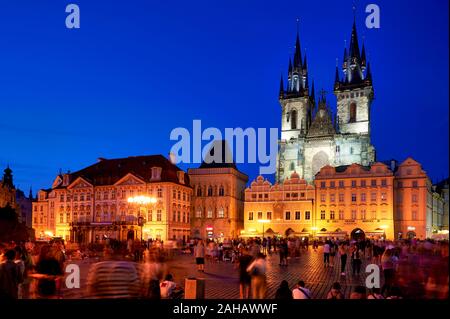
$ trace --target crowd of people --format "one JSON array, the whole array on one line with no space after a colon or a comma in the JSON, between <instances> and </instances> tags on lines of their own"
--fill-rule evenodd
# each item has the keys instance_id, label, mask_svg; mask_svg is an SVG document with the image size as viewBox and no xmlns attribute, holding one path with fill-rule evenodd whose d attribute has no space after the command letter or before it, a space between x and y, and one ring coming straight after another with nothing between
<instances>
[{"instance_id":1,"label":"crowd of people","mask_svg":"<svg viewBox=\"0 0 450 319\"><path fill-rule=\"evenodd\" d=\"M88 247L67 248L62 240L51 243L33 243L29 242L0 244L0 298L18 299L61 298L65 275L65 265L75 259L89 259L91 263L86 283L85 298L145 298L149 299L172 298L183 298L183 287L176 282L167 261L175 254L191 254L194 258L198 272L204 272L214 263L232 263L239 274L239 295L241 299L267 299L267 255L279 259L279 267L288 267L292 258L297 258L301 266L301 256L309 250L312 254L323 254L323 267L330 269L326 274L332 276L334 268L339 272L342 280L347 276L359 277L364 271L361 266L368 264L378 265L382 274L380 287L369 289L363 286L355 286L350 293L344 281L332 283L326 299L391 299L408 298L417 299L448 298L449 279L448 264L448 241L441 242L412 240L389 241L383 240L350 240L328 239L324 241L314 240L310 249L308 239L267 237L263 238L237 239L220 242L212 240L201 240L181 241L174 246L158 241L139 242L135 241L120 242L110 241L96 248ZM277 299L311 299L315 297L306 281L300 280L292 287L284 279L275 294Z\"/></svg>"}]
</instances>

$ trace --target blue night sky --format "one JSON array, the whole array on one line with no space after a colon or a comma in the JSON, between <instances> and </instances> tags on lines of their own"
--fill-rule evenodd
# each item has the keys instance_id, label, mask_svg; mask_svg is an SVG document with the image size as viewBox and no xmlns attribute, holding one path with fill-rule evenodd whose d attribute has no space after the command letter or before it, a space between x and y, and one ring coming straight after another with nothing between
<instances>
[{"instance_id":1,"label":"blue night sky","mask_svg":"<svg viewBox=\"0 0 450 319\"><path fill-rule=\"evenodd\" d=\"M174 142L169 140L170 131L176 127L192 128L192 119L202 119L202 127L266 127L280 127L280 107L277 99L281 71L286 77L289 54L293 51L296 32L296 17L300 18L301 48L307 52L310 78L314 79L317 90L324 88L334 110L335 102L332 92L336 57L341 65L345 39L349 42L353 18L352 1L323 1L199 0L185 1L141 0L127 1L71 0L22 0L12 1L0 0L0 153L0 167L5 167L9 163L14 172L15 184L27 192L31 184L34 190L49 187L60 169L74 171L96 162L98 157L112 158L149 154L167 154ZM434 181L448 175L449 80L448 75L448 0L411 1L371 1L357 1L356 18L360 40L364 35L368 58L371 63L376 98L372 108L372 139L379 160L394 158L401 160L411 156L420 162ZM365 6L370 3L379 4L381 11L381 29L365 29ZM70 3L79 4L81 12L81 28L77 30L65 28L65 6ZM238 166L253 179L258 173L258 164L245 164ZM197 165L179 165L184 168Z\"/></svg>"}]
</instances>

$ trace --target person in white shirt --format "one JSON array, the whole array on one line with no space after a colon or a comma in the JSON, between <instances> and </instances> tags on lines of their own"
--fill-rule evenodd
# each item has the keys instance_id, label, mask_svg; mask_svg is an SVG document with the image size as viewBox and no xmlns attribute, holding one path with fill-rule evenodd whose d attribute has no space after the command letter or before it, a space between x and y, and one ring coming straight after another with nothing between
<instances>
[{"instance_id":1,"label":"person in white shirt","mask_svg":"<svg viewBox=\"0 0 450 319\"><path fill-rule=\"evenodd\" d=\"M161 298L166 298L177 299L182 293L182 291L173 280L173 276L171 274L167 274L169 275L166 275L165 280L160 284Z\"/></svg>"},{"instance_id":2,"label":"person in white shirt","mask_svg":"<svg viewBox=\"0 0 450 319\"><path fill-rule=\"evenodd\" d=\"M293 299L311 299L311 293L309 289L305 288L305 284L304 281L300 280L296 286L296 288L294 288L292 292L293 296Z\"/></svg>"}]
</instances>

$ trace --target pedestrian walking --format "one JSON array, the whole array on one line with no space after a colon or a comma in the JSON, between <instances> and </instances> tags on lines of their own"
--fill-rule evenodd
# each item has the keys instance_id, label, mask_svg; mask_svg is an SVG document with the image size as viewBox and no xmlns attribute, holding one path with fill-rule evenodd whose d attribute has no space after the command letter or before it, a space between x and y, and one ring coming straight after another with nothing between
<instances>
[{"instance_id":1,"label":"pedestrian walking","mask_svg":"<svg viewBox=\"0 0 450 319\"><path fill-rule=\"evenodd\" d=\"M195 247L194 252L195 257L198 271L204 272L205 256L205 247L203 241L200 239Z\"/></svg>"},{"instance_id":2,"label":"pedestrian walking","mask_svg":"<svg viewBox=\"0 0 450 319\"><path fill-rule=\"evenodd\" d=\"M241 255L238 260L239 260L238 269L239 267L239 275L240 295L240 299L249 299L250 293L251 277L248 271L247 270L249 266L252 262L253 261L253 257L248 253L248 250L244 249L243 249Z\"/></svg>"},{"instance_id":3,"label":"pedestrian walking","mask_svg":"<svg viewBox=\"0 0 450 319\"><path fill-rule=\"evenodd\" d=\"M359 275L360 273L361 266L362 262L361 257L362 253L361 250L357 244L355 244L352 248L351 253L352 267L352 271L353 275Z\"/></svg>"},{"instance_id":4,"label":"pedestrian walking","mask_svg":"<svg viewBox=\"0 0 450 319\"><path fill-rule=\"evenodd\" d=\"M0 264L0 300L11 300L18 299L18 291L19 285L23 280L21 272L20 266L14 262L16 254L15 250L9 250L4 254L7 260Z\"/></svg>"},{"instance_id":5,"label":"pedestrian walking","mask_svg":"<svg viewBox=\"0 0 450 319\"><path fill-rule=\"evenodd\" d=\"M345 243L342 243L339 247L339 252L341 263L341 275L344 276L345 276L345 271L347 260L347 247Z\"/></svg>"},{"instance_id":6,"label":"pedestrian walking","mask_svg":"<svg viewBox=\"0 0 450 319\"><path fill-rule=\"evenodd\" d=\"M330 245L329 241L326 241L323 247L324 259L324 266L327 267L329 266L330 262Z\"/></svg>"},{"instance_id":7,"label":"pedestrian walking","mask_svg":"<svg viewBox=\"0 0 450 319\"><path fill-rule=\"evenodd\" d=\"M259 253L256 258L249 266L247 269L251 276L251 281L252 299L265 299L266 295L267 284L266 279L266 265L265 254Z\"/></svg>"}]
</instances>

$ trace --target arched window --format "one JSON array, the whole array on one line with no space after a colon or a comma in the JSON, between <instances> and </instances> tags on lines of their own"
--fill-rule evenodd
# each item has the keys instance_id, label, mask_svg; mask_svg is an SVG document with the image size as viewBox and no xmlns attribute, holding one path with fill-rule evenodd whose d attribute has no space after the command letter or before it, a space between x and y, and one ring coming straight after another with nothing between
<instances>
[{"instance_id":1,"label":"arched window","mask_svg":"<svg viewBox=\"0 0 450 319\"><path fill-rule=\"evenodd\" d=\"M207 216L205 217L209 218L213 218L213 212L212 208L209 207L207 211Z\"/></svg>"},{"instance_id":2,"label":"arched window","mask_svg":"<svg viewBox=\"0 0 450 319\"><path fill-rule=\"evenodd\" d=\"M202 196L202 191L200 186L198 186L197 191L197 196L200 197Z\"/></svg>"},{"instance_id":3,"label":"arched window","mask_svg":"<svg viewBox=\"0 0 450 319\"><path fill-rule=\"evenodd\" d=\"M224 190L223 186L220 186L219 191L219 196L224 196Z\"/></svg>"},{"instance_id":4,"label":"arched window","mask_svg":"<svg viewBox=\"0 0 450 319\"><path fill-rule=\"evenodd\" d=\"M213 190L211 186L209 186L208 189L208 196L213 196Z\"/></svg>"},{"instance_id":5,"label":"arched window","mask_svg":"<svg viewBox=\"0 0 450 319\"><path fill-rule=\"evenodd\" d=\"M296 163L292 162L290 164L290 171L294 171L295 169L295 164Z\"/></svg>"},{"instance_id":6,"label":"arched window","mask_svg":"<svg viewBox=\"0 0 450 319\"><path fill-rule=\"evenodd\" d=\"M196 211L195 216L197 218L201 218L202 216L202 208L200 207L198 207Z\"/></svg>"},{"instance_id":7,"label":"arched window","mask_svg":"<svg viewBox=\"0 0 450 319\"><path fill-rule=\"evenodd\" d=\"M292 130L297 129L297 111L295 110L294 109L291 113L291 128Z\"/></svg>"},{"instance_id":8,"label":"arched window","mask_svg":"<svg viewBox=\"0 0 450 319\"><path fill-rule=\"evenodd\" d=\"M226 217L224 215L224 211L223 207L221 207L218 209L217 216L218 218L222 218Z\"/></svg>"},{"instance_id":9,"label":"arched window","mask_svg":"<svg viewBox=\"0 0 450 319\"><path fill-rule=\"evenodd\" d=\"M356 122L356 114L357 110L356 107L356 102L355 104L354 102L350 104L350 117L349 122L351 123Z\"/></svg>"}]
</instances>

